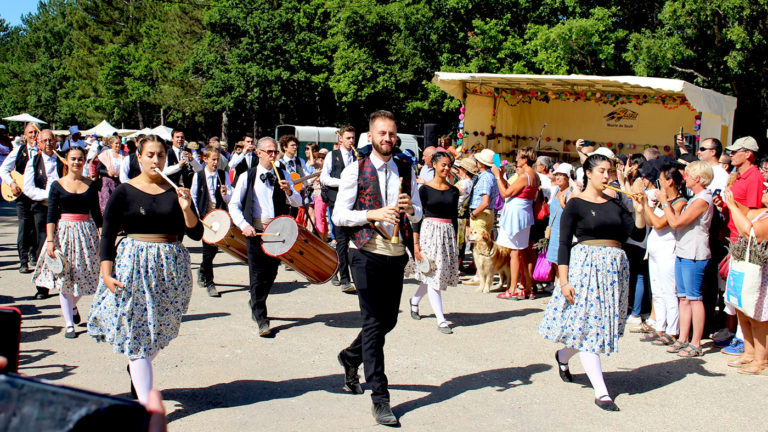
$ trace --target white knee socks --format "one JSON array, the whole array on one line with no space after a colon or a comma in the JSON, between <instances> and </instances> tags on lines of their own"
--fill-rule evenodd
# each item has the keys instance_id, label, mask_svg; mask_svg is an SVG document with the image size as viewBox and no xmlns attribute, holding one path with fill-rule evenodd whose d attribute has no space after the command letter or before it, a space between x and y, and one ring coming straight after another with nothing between
<instances>
[{"instance_id":1,"label":"white knee socks","mask_svg":"<svg viewBox=\"0 0 768 432\"><path fill-rule=\"evenodd\" d=\"M418 305L423 297L427 293L427 288L425 284L421 283L418 287L416 291L410 301L411 305L411 309L415 312L418 311Z\"/></svg>"},{"instance_id":2,"label":"white knee socks","mask_svg":"<svg viewBox=\"0 0 768 432\"><path fill-rule=\"evenodd\" d=\"M75 303L74 297L70 294L64 294L60 293L59 296L62 314L65 320L66 327L74 326L73 319L73 310Z\"/></svg>"},{"instance_id":3,"label":"white knee socks","mask_svg":"<svg viewBox=\"0 0 768 432\"><path fill-rule=\"evenodd\" d=\"M439 291L428 289L425 284L421 283L416 292L410 300L411 308L414 312L418 311L418 305L425 294L428 294L431 306L435 314L438 324L442 323L445 319L443 312L441 294Z\"/></svg>"},{"instance_id":4,"label":"white knee socks","mask_svg":"<svg viewBox=\"0 0 768 432\"><path fill-rule=\"evenodd\" d=\"M429 300L436 317L438 325L446 320L445 319L442 308L442 303L441 294L439 290L428 289Z\"/></svg>"},{"instance_id":5,"label":"white knee socks","mask_svg":"<svg viewBox=\"0 0 768 432\"><path fill-rule=\"evenodd\" d=\"M600 358L598 354L585 352L579 352L580 358L585 371L591 383L597 399L609 394L604 382Z\"/></svg>"},{"instance_id":6,"label":"white knee socks","mask_svg":"<svg viewBox=\"0 0 768 432\"><path fill-rule=\"evenodd\" d=\"M580 351L576 349L569 347L565 347L558 351L557 356L559 363L563 363L567 364L572 357L574 355ZM561 364L560 369L564 371L569 369L567 365L563 366Z\"/></svg>"},{"instance_id":7,"label":"white knee socks","mask_svg":"<svg viewBox=\"0 0 768 432\"><path fill-rule=\"evenodd\" d=\"M129 362L129 366L132 380L139 402L146 404L149 392L153 387L152 383L153 377L151 359L139 358L141 359L131 360Z\"/></svg>"}]
</instances>

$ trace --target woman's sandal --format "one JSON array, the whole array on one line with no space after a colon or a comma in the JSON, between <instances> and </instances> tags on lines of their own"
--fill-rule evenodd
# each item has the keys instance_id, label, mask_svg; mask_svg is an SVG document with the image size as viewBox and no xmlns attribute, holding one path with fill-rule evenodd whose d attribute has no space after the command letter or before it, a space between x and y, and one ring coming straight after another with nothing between
<instances>
[{"instance_id":1,"label":"woman's sandal","mask_svg":"<svg viewBox=\"0 0 768 432\"><path fill-rule=\"evenodd\" d=\"M651 343L656 346L666 346L673 345L676 341L676 339L668 335L664 334L664 335L659 336L657 340L652 341Z\"/></svg>"},{"instance_id":2,"label":"woman's sandal","mask_svg":"<svg viewBox=\"0 0 768 432\"><path fill-rule=\"evenodd\" d=\"M749 363L744 365L737 370L738 373L748 375L764 375L763 371L766 369L766 365L758 364L753 364Z\"/></svg>"},{"instance_id":3,"label":"woman's sandal","mask_svg":"<svg viewBox=\"0 0 768 432\"><path fill-rule=\"evenodd\" d=\"M653 332L649 333L644 333L639 340L639 341L644 342L653 342L661 338L656 332Z\"/></svg>"},{"instance_id":4,"label":"woman's sandal","mask_svg":"<svg viewBox=\"0 0 768 432\"><path fill-rule=\"evenodd\" d=\"M703 356L703 352L701 347L697 347L689 343L685 348L681 349L677 354L678 356L688 358L698 357Z\"/></svg>"},{"instance_id":5,"label":"woman's sandal","mask_svg":"<svg viewBox=\"0 0 768 432\"><path fill-rule=\"evenodd\" d=\"M727 366L736 368L740 368L748 364L753 363L751 362L755 359L748 359L740 357L736 358L727 362Z\"/></svg>"},{"instance_id":6,"label":"woman's sandal","mask_svg":"<svg viewBox=\"0 0 768 432\"><path fill-rule=\"evenodd\" d=\"M671 346L665 351L668 353L679 353L680 351L688 346L688 343L678 340Z\"/></svg>"},{"instance_id":7,"label":"woman's sandal","mask_svg":"<svg viewBox=\"0 0 768 432\"><path fill-rule=\"evenodd\" d=\"M518 299L516 292L516 291L509 289L505 291L504 292L497 295L497 298L503 299L514 300Z\"/></svg>"}]
</instances>

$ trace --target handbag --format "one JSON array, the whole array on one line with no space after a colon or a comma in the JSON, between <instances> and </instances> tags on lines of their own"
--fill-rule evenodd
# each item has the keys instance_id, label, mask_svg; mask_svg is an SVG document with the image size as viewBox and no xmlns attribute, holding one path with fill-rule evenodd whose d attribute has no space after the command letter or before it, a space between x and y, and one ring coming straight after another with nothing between
<instances>
[{"instance_id":1,"label":"handbag","mask_svg":"<svg viewBox=\"0 0 768 432\"><path fill-rule=\"evenodd\" d=\"M554 267L552 263L546 259L546 250L542 251L544 252L539 253L533 274L533 279L539 282L549 282L554 280Z\"/></svg>"},{"instance_id":2,"label":"handbag","mask_svg":"<svg viewBox=\"0 0 768 432\"><path fill-rule=\"evenodd\" d=\"M754 237L754 229L751 229L750 235L744 261L738 260L731 256L728 275L726 282L725 301L738 309L751 318L755 315L755 310L761 287L762 277L762 266L749 262L751 242Z\"/></svg>"},{"instance_id":3,"label":"handbag","mask_svg":"<svg viewBox=\"0 0 768 432\"><path fill-rule=\"evenodd\" d=\"M558 213L562 207L558 206L553 216L551 217L549 225L546 227L545 232L544 234L546 239L550 239L551 235L551 228L556 218ZM567 201L569 194L570 196L570 190L567 194L566 192L565 198ZM557 197L553 195L552 199L557 199Z\"/></svg>"},{"instance_id":4,"label":"handbag","mask_svg":"<svg viewBox=\"0 0 768 432\"><path fill-rule=\"evenodd\" d=\"M730 255L726 255L721 261L718 266L718 271L719 275L722 280L727 280L728 275L729 271Z\"/></svg>"},{"instance_id":5,"label":"handbag","mask_svg":"<svg viewBox=\"0 0 768 432\"><path fill-rule=\"evenodd\" d=\"M546 219L550 213L548 204L544 198L543 194L540 189L537 193L536 199L534 203L534 214L535 220L540 221Z\"/></svg>"}]
</instances>

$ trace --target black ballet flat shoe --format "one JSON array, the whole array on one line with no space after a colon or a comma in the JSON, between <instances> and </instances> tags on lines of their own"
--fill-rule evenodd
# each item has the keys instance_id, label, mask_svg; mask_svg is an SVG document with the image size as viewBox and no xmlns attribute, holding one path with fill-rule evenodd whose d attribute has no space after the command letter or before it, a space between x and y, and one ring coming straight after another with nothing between
<instances>
[{"instance_id":1,"label":"black ballet flat shoe","mask_svg":"<svg viewBox=\"0 0 768 432\"><path fill-rule=\"evenodd\" d=\"M620 411L620 408L616 405L612 399L602 400L602 398L609 397L608 395L605 395L595 399L595 404L602 409L606 411Z\"/></svg>"},{"instance_id":2,"label":"black ballet flat shoe","mask_svg":"<svg viewBox=\"0 0 768 432\"><path fill-rule=\"evenodd\" d=\"M561 363L558 356L558 351L556 350L555 355L556 362L558 366L558 370L560 378L565 382L570 383L574 382L572 376L568 367L568 363ZM565 366L566 368L564 371L560 366Z\"/></svg>"},{"instance_id":3,"label":"black ballet flat shoe","mask_svg":"<svg viewBox=\"0 0 768 432\"><path fill-rule=\"evenodd\" d=\"M377 423L382 425L391 426L396 426L398 422L397 418L392 411L388 402L382 402L378 403L373 403L372 409L372 413Z\"/></svg>"},{"instance_id":4,"label":"black ballet flat shoe","mask_svg":"<svg viewBox=\"0 0 768 432\"><path fill-rule=\"evenodd\" d=\"M363 394L363 390L359 382L358 365L357 367L346 361L341 351L337 357L339 364L344 368L345 382L343 388L346 391L352 394Z\"/></svg>"},{"instance_id":5,"label":"black ballet flat shoe","mask_svg":"<svg viewBox=\"0 0 768 432\"><path fill-rule=\"evenodd\" d=\"M415 305L409 301L410 305L410 315L412 319L416 320L420 320L422 318L419 314L419 308L418 304ZM414 308L415 306L416 310L414 312Z\"/></svg>"},{"instance_id":6,"label":"black ballet flat shoe","mask_svg":"<svg viewBox=\"0 0 768 432\"><path fill-rule=\"evenodd\" d=\"M37 292L34 297L35 299L39 300L43 300L48 298L49 296L49 289L47 288L41 287L37 287Z\"/></svg>"},{"instance_id":7,"label":"black ballet flat shoe","mask_svg":"<svg viewBox=\"0 0 768 432\"><path fill-rule=\"evenodd\" d=\"M136 391L132 381L132 379L130 371L130 367L131 366L127 365L126 370L129 376L130 382L130 393L132 398L134 399L138 399Z\"/></svg>"},{"instance_id":8,"label":"black ballet flat shoe","mask_svg":"<svg viewBox=\"0 0 768 432\"><path fill-rule=\"evenodd\" d=\"M74 326L67 326L65 332L65 338L72 339L77 338L77 334L75 330Z\"/></svg>"}]
</instances>

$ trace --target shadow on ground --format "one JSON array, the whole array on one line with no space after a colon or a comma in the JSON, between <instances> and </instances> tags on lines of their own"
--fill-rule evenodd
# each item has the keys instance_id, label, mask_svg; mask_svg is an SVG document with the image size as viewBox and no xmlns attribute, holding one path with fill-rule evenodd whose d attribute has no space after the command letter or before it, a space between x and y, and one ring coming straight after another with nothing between
<instances>
[{"instance_id":1,"label":"shadow on ground","mask_svg":"<svg viewBox=\"0 0 768 432\"><path fill-rule=\"evenodd\" d=\"M222 312L215 312L211 313L197 314L184 315L182 318L182 322L199 321L208 319L215 318L223 317L231 315L230 313Z\"/></svg>"},{"instance_id":2,"label":"shadow on ground","mask_svg":"<svg viewBox=\"0 0 768 432\"><path fill-rule=\"evenodd\" d=\"M411 400L393 407L393 411L397 416L401 416L409 412L435 404L443 402L466 392L487 388L495 388L499 393L523 385L528 385L532 383L531 376L552 369L552 365L542 364L532 364L521 367L510 367L484 371L456 377L437 386L421 385L389 385L390 389L410 391L427 392L428 394L420 398Z\"/></svg>"},{"instance_id":3,"label":"shadow on ground","mask_svg":"<svg viewBox=\"0 0 768 432\"><path fill-rule=\"evenodd\" d=\"M273 333L292 328L318 323L322 323L329 327L350 329L351 328L360 328L361 324L360 313L357 311L350 311L337 313L319 314L309 318L299 317L269 317L273 321L289 321L289 323L272 327Z\"/></svg>"},{"instance_id":4,"label":"shadow on ground","mask_svg":"<svg viewBox=\"0 0 768 432\"><path fill-rule=\"evenodd\" d=\"M610 392L614 395L614 399L619 395L624 394L631 395L640 394L656 390L684 379L689 375L699 375L707 377L717 377L724 376L724 374L710 372L703 367L706 363L702 358L680 358L666 362L646 365L632 370L608 372L604 374L605 380ZM574 381L589 386L589 381L585 374L574 375Z\"/></svg>"},{"instance_id":5,"label":"shadow on ground","mask_svg":"<svg viewBox=\"0 0 768 432\"><path fill-rule=\"evenodd\" d=\"M199 388L185 388L167 389L162 391L164 400L177 402L181 407L167 416L170 422L204 411L212 409L238 407L278 399L294 398L310 392L323 391L330 393L342 393L341 386L344 380L341 374L281 381L240 380ZM512 367L479 372L454 378L438 386L428 385L390 385L390 389L423 392L430 394L404 403L392 408L397 415L402 415L413 410L445 401L469 391L487 388L494 388L498 391L503 391L522 385L530 385L532 375L551 369L552 365L535 364L522 367ZM371 390L365 390L369 396Z\"/></svg>"}]
</instances>

